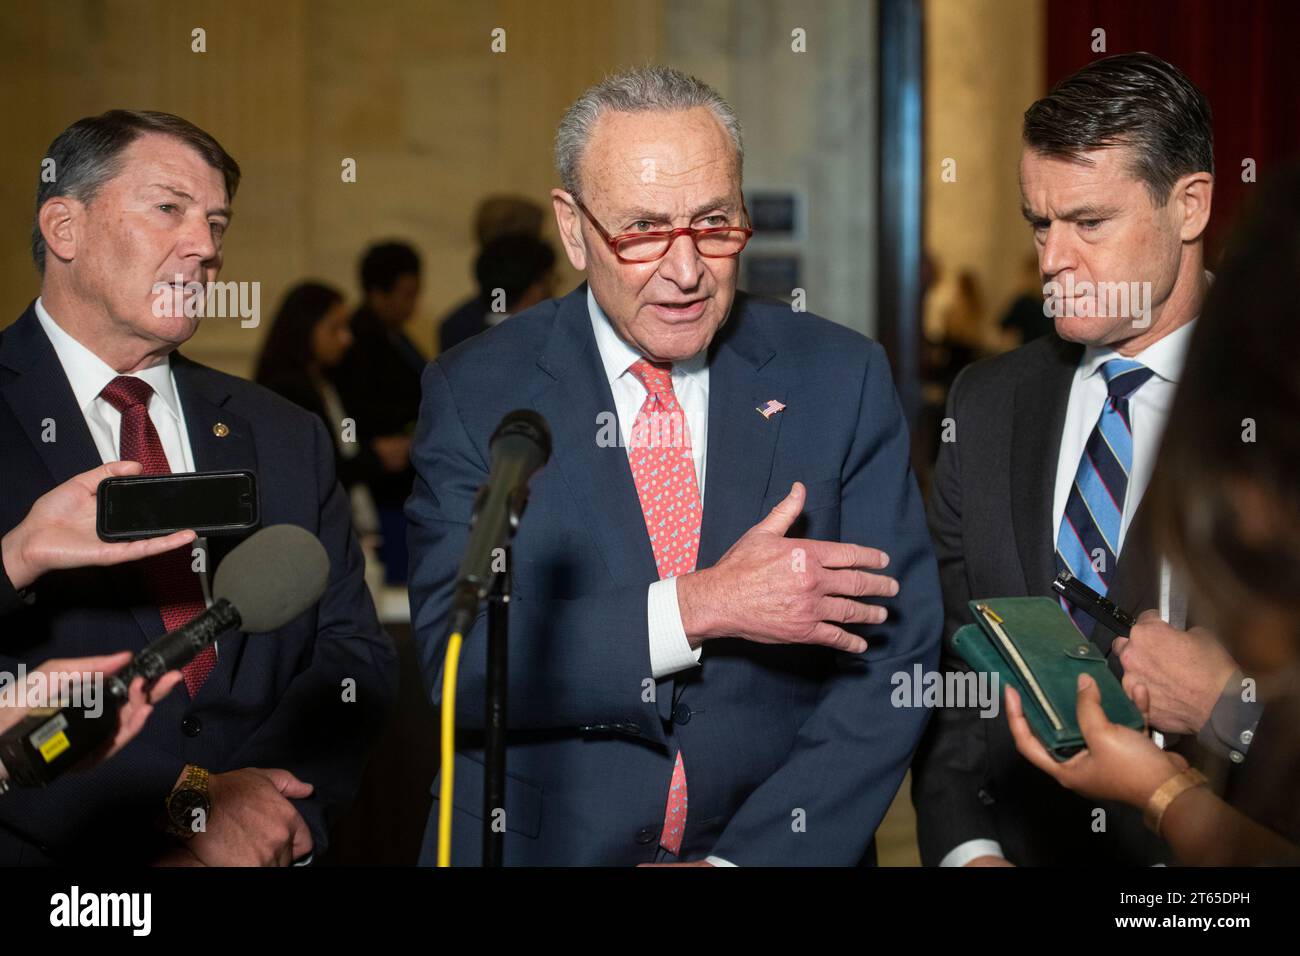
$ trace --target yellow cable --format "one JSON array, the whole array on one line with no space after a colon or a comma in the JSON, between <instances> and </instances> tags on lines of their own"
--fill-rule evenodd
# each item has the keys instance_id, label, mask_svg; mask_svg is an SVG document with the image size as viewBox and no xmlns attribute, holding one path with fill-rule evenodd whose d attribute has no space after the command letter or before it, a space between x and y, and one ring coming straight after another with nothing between
<instances>
[{"instance_id":1,"label":"yellow cable","mask_svg":"<svg viewBox=\"0 0 1300 956\"><path fill-rule=\"evenodd\" d=\"M451 866L451 831L454 785L455 721L455 699L459 658L463 638L460 632L451 634L445 658L441 710L441 773L439 797L439 813L437 867L447 867Z\"/></svg>"}]
</instances>

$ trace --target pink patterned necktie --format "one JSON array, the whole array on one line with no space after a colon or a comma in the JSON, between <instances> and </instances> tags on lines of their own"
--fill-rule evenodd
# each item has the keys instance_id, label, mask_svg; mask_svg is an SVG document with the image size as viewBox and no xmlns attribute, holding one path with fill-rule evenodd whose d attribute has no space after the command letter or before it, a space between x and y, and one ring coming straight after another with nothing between
<instances>
[{"instance_id":1,"label":"pink patterned necktie","mask_svg":"<svg viewBox=\"0 0 1300 956\"><path fill-rule=\"evenodd\" d=\"M117 376L102 391L100 396L121 413L120 459L141 462L144 475L162 475L172 473L160 439L148 412L148 404L154 391L146 381L129 376ZM206 607L201 585L191 567L188 549L180 548L142 561L148 590L157 603L166 631L170 632L184 625L203 612ZM181 671L191 699L195 696L216 666L216 649L210 644Z\"/></svg>"},{"instance_id":2,"label":"pink patterned necktie","mask_svg":"<svg viewBox=\"0 0 1300 956\"><path fill-rule=\"evenodd\" d=\"M694 571L698 555L702 510L688 425L674 392L671 377L671 365L660 365L641 358L629 368L648 393L633 427L629 450L629 461L648 532L660 580ZM675 856L680 851L687 814L687 786L682 756L679 749L671 781L660 845Z\"/></svg>"}]
</instances>

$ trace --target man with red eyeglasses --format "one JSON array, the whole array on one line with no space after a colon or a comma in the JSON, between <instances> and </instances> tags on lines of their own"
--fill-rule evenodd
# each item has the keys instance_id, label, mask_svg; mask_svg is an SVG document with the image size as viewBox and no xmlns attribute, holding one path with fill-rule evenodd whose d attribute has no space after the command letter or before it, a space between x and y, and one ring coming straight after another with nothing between
<instances>
[{"instance_id":1,"label":"man with red eyeglasses","mask_svg":"<svg viewBox=\"0 0 1300 956\"><path fill-rule=\"evenodd\" d=\"M874 834L903 777L926 720L926 710L891 703L892 677L936 666L941 621L937 573L909 460L907 432L881 346L830 321L736 292L738 257L752 232L741 192L742 143L735 113L712 89L678 71L653 66L614 76L583 93L560 122L555 149L561 184L551 196L565 253L589 280L563 298L544 301L428 366L413 456L418 478L410 502L412 620L434 700L441 698L447 617L476 492L488 476L489 438L503 414L523 406L543 414L554 436L551 460L532 481L530 503L513 547L504 861L514 865L854 865L874 862ZM461 657L451 847L453 864L479 863L483 780L484 617L479 617ZM420 859L431 863L437 851L437 800Z\"/></svg>"}]
</instances>

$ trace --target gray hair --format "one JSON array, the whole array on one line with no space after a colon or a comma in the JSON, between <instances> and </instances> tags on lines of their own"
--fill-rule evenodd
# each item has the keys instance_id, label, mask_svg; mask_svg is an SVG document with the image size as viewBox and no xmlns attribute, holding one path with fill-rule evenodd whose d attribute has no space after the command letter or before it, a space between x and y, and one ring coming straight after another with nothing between
<instances>
[{"instance_id":1,"label":"gray hair","mask_svg":"<svg viewBox=\"0 0 1300 956\"><path fill-rule=\"evenodd\" d=\"M743 167L743 146L740 122L733 109L716 91L701 81L678 70L662 66L645 66L610 75L602 82L587 89L567 110L558 127L555 142L555 162L563 188L576 198L579 194L578 167L596 122L603 112L681 111L702 107L710 109L729 135L735 147L738 174Z\"/></svg>"}]
</instances>

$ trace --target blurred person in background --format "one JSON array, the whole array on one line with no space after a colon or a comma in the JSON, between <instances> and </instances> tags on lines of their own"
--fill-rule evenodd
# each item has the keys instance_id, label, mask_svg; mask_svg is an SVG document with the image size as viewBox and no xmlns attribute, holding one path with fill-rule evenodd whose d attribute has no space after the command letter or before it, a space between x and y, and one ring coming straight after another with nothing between
<instances>
[{"instance_id":1,"label":"blurred person in background","mask_svg":"<svg viewBox=\"0 0 1300 956\"><path fill-rule=\"evenodd\" d=\"M1231 805L1210 790L1179 755L1163 751L1143 733L1107 721L1094 683L1081 681L1077 705L1088 748L1062 764L1052 760L1026 725L1016 692L1008 688L1008 718L1020 754L1065 786L1090 798L1118 800L1144 811L1148 826L1169 842L1179 862L1189 865L1300 864L1300 485L1294 476L1300 453L1300 317L1293 283L1300 269L1300 168L1294 168L1268 183L1228 247L1188 350L1185 379L1172 408L1150 494L1157 539L1203 599L1212 630L1221 636L1242 670L1224 693L1255 696L1265 705L1242 774L1229 782ZM1124 684L1145 712L1153 696L1145 684ZM1250 320L1242 321L1242 303L1250 303Z\"/></svg>"},{"instance_id":2,"label":"blurred person in background","mask_svg":"<svg viewBox=\"0 0 1300 956\"><path fill-rule=\"evenodd\" d=\"M505 319L551 297L552 293L555 252L549 244L537 238L523 235L510 235L494 239L485 246L475 262L475 273L482 297L489 305L489 310L482 318L485 328L498 324Z\"/></svg>"},{"instance_id":3,"label":"blurred person in background","mask_svg":"<svg viewBox=\"0 0 1300 956\"><path fill-rule=\"evenodd\" d=\"M362 539L379 532L377 517L368 482L385 474L376 446L383 438L368 444L358 439L355 424L327 373L339 365L354 341L346 299L339 290L319 282L305 281L288 290L274 317L256 365L255 380L321 418L334 441L338 478L351 497L354 521Z\"/></svg>"},{"instance_id":4,"label":"blurred person in background","mask_svg":"<svg viewBox=\"0 0 1300 956\"><path fill-rule=\"evenodd\" d=\"M384 566L387 584L403 585L407 572L406 524L402 509L411 491L414 473L410 463L410 444L421 398L420 377L426 360L404 331L415 313L421 286L421 261L415 250L406 243L390 241L372 245L363 256L359 273L364 300L351 317L352 345L330 376L336 386L343 405L356 422L358 439L375 453L381 469L366 479L379 519L381 539L379 557Z\"/></svg>"},{"instance_id":5,"label":"blurred person in background","mask_svg":"<svg viewBox=\"0 0 1300 956\"><path fill-rule=\"evenodd\" d=\"M1016 348L1049 333L1054 333L1054 321L1047 313L1043 291L1043 283L1036 256L1031 254L1022 261L1016 294L1000 321L1001 343L1004 349Z\"/></svg>"},{"instance_id":6,"label":"blurred person in background","mask_svg":"<svg viewBox=\"0 0 1300 956\"><path fill-rule=\"evenodd\" d=\"M479 256L496 239L508 236L522 236L540 240L545 211L541 205L521 196L498 195L488 197L481 201L476 209L473 227ZM445 352L461 342L486 329L489 324L488 318L493 312L490 296L483 293L483 283L478 281L476 268L476 280L479 286L478 292L449 311L439 324L439 352Z\"/></svg>"}]
</instances>

